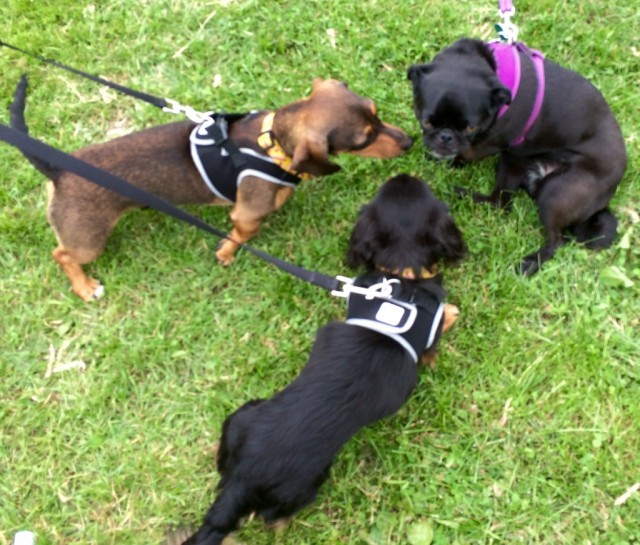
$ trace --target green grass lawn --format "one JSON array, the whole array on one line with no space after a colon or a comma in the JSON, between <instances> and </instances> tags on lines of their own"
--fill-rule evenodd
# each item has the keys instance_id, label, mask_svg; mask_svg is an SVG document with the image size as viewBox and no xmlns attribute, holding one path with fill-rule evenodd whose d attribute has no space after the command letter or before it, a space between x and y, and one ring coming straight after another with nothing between
<instances>
[{"instance_id":1,"label":"green grass lawn","mask_svg":"<svg viewBox=\"0 0 640 545\"><path fill-rule=\"evenodd\" d=\"M627 143L630 165L611 206L620 222L617 246L597 254L569 244L533 279L516 277L512 266L542 243L542 234L534 204L522 195L509 215L454 198L454 185L488 190L493 184L493 159L458 170L427 159L419 141L406 156L384 162L341 156L342 172L304 184L281 211L269 217L254 245L281 258L331 274L351 274L342 257L358 209L386 178L403 171L422 176L450 207L469 244L470 256L460 267L445 272L450 302L460 305L462 317L442 342L437 370L423 369L415 394L397 415L357 434L341 453L316 503L300 513L282 534L273 534L256 521L240 530L237 538L248 545L401 544L419 545L512 543L623 545L640 541L640 492L618 506L615 500L640 479L640 150L640 13L632 0L565 2L518 0L516 20L523 40L562 64L582 73L599 87L617 115ZM15 149L0 143L0 545L8 545L17 529L32 529L39 544L160 544L168 527L199 521L215 495L214 451L224 417L250 398L266 396L288 384L304 363L318 327L345 314L342 302L242 252L231 269L215 264L216 239L149 209L124 216L102 257L87 269L106 285L106 298L90 305L75 297L50 254L56 240L45 219L46 182ZM383 118L419 136L405 70L461 36L493 38L497 1L254 1L6 0L0 8L1 39L121 83L201 108L233 111L280 106L309 93L312 77L337 77L376 101ZM32 135L67 151L129 131L174 120L170 114L0 48L0 121L7 123L6 110L21 72L31 77L27 117ZM228 208L190 208L215 226L229 228ZM81 360L87 367L47 376L48 367Z\"/></svg>"}]
</instances>

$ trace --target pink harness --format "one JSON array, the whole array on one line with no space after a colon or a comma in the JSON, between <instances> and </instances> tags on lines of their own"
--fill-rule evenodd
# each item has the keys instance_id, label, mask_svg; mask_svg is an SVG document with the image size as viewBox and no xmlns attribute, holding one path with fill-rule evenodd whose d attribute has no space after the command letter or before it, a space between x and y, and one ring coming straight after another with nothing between
<instances>
[{"instance_id":1,"label":"pink harness","mask_svg":"<svg viewBox=\"0 0 640 545\"><path fill-rule=\"evenodd\" d=\"M537 79L537 88L532 110L520 136L509 144L513 147L522 144L529 130L536 120L541 110L544 97L545 87L544 56L540 51L530 49L521 43L515 43L489 42L488 45L492 52L496 61L498 78L511 92L513 101L517 94L519 88L521 76L521 65L519 53L523 53L530 58L534 66ZM510 105L504 105L499 109L498 118L503 117Z\"/></svg>"}]
</instances>

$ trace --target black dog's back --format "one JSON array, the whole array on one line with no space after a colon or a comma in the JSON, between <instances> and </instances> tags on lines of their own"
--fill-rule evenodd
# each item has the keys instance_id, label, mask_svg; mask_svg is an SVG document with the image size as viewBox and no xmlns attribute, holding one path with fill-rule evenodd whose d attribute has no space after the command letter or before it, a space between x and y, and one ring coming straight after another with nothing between
<instances>
[{"instance_id":1,"label":"black dog's back","mask_svg":"<svg viewBox=\"0 0 640 545\"><path fill-rule=\"evenodd\" d=\"M371 202L362 208L349 242L348 261L352 267L362 267L367 271L356 279L352 288L392 289L392 297L406 303L415 321L406 331L388 312L390 303L386 301L375 311L376 319L392 328L372 327L371 323L355 312L350 298L346 322L334 322L320 329L306 366L289 385L270 399L249 402L225 420L218 457L218 467L221 474L218 497L210 508L200 529L186 544L219 545L224 536L235 529L240 518L254 512L269 523L287 518L312 501L328 475L332 462L345 442L362 427L396 412L406 401L417 381L417 357L434 350L440 333L445 327L444 292L437 266L455 264L465 256L466 244L446 206L436 199L425 183L408 175L399 175L383 184ZM404 339L400 334L414 332L419 338ZM429 324L424 316L434 318Z\"/></svg>"},{"instance_id":2,"label":"black dog's back","mask_svg":"<svg viewBox=\"0 0 640 545\"><path fill-rule=\"evenodd\" d=\"M413 389L417 379L417 367L402 347L395 342L375 332L342 323L331 323L319 331L308 363L296 379L270 400L248 403L228 417L223 427L218 463L222 476L219 495L207 514L202 527L186 544L214 545L222 542L223 537L235 529L241 518L255 511L269 524L290 516L315 499L318 489L327 478L333 460L346 441L362 427L394 413L402 406Z\"/></svg>"}]
</instances>

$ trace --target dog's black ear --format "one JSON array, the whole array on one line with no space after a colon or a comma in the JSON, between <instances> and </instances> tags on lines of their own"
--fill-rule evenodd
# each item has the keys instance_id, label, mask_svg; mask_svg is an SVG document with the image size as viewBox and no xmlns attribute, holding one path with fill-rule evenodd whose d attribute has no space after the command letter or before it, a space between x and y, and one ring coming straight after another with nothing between
<instances>
[{"instance_id":1,"label":"dog's black ear","mask_svg":"<svg viewBox=\"0 0 640 545\"><path fill-rule=\"evenodd\" d=\"M512 99L512 95L509 89L501 85L498 85L492 89L491 94L491 104L495 107L499 107L505 104L510 104Z\"/></svg>"},{"instance_id":2,"label":"dog's black ear","mask_svg":"<svg viewBox=\"0 0 640 545\"><path fill-rule=\"evenodd\" d=\"M433 67L429 64L416 64L411 66L408 70L407 74L407 78L413 82L417 81L421 76L426 74L430 72Z\"/></svg>"},{"instance_id":3,"label":"dog's black ear","mask_svg":"<svg viewBox=\"0 0 640 545\"><path fill-rule=\"evenodd\" d=\"M350 238L346 257L348 265L353 268L364 266L368 268L375 266L374 261L375 254L378 247L378 234L377 223L373 217L375 213L371 205L366 205L361 208L358 219L355 225Z\"/></svg>"},{"instance_id":4,"label":"dog's black ear","mask_svg":"<svg viewBox=\"0 0 640 545\"><path fill-rule=\"evenodd\" d=\"M447 207L443 205L442 211L438 218L431 226L431 236L435 241L437 249L437 258L445 264L450 265L454 265L464 258L467 252L467 246L464 240L462 233L449 213Z\"/></svg>"}]
</instances>

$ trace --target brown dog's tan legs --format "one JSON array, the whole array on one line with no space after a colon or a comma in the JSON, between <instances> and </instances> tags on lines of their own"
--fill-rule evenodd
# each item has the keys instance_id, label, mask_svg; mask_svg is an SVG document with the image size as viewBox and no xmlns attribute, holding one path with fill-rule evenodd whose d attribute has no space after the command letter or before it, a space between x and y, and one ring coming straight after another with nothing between
<instances>
[{"instance_id":1,"label":"brown dog's tan legs","mask_svg":"<svg viewBox=\"0 0 640 545\"><path fill-rule=\"evenodd\" d=\"M451 304L445 303L442 332L446 332L451 328L458 318L460 311L458 307ZM433 370L435 367L437 356L437 349L430 349L423 354L421 358L421 363L427 365Z\"/></svg>"},{"instance_id":2,"label":"brown dog's tan legs","mask_svg":"<svg viewBox=\"0 0 640 545\"><path fill-rule=\"evenodd\" d=\"M99 254L93 251L73 250L68 249L61 245L52 252L52 256L60 266L69 279L73 291L86 302L93 300L98 299L104 294L104 288L98 281L88 276L83 270L81 265L93 261Z\"/></svg>"},{"instance_id":3,"label":"brown dog's tan legs","mask_svg":"<svg viewBox=\"0 0 640 545\"><path fill-rule=\"evenodd\" d=\"M234 241L226 239L221 242L216 253L217 260L223 265L230 265L234 260L235 254L239 247L239 243L245 243L258 234L262 220L270 213L280 208L293 193L293 188L286 186L276 187L274 192L274 184L267 185L263 190L264 184L256 186L249 180L242 182L243 191L238 193L238 200L230 215L234 227L228 236Z\"/></svg>"},{"instance_id":4,"label":"brown dog's tan legs","mask_svg":"<svg viewBox=\"0 0 640 545\"><path fill-rule=\"evenodd\" d=\"M228 235L233 240L224 239L220 244L216 253L216 257L221 264L227 266L232 264L235 258L235 254L239 247L239 243L244 243L258 234L262 220L241 220L234 216L232 211L231 218L235 226Z\"/></svg>"}]
</instances>

